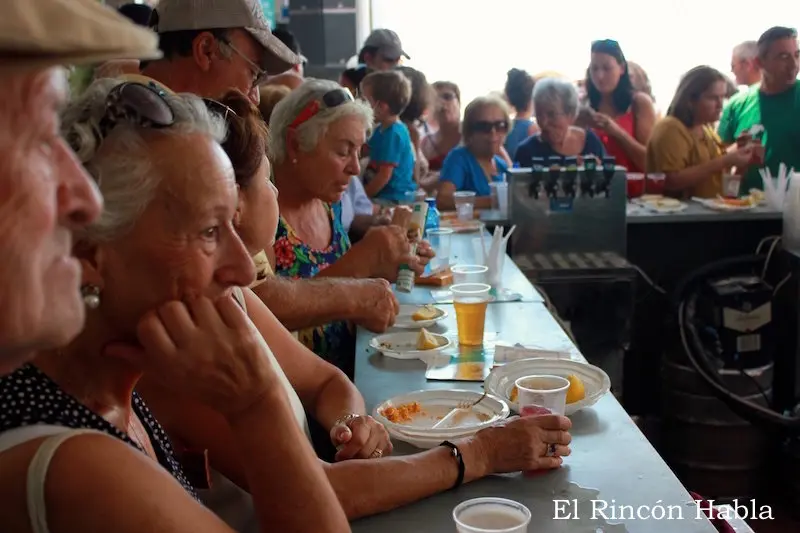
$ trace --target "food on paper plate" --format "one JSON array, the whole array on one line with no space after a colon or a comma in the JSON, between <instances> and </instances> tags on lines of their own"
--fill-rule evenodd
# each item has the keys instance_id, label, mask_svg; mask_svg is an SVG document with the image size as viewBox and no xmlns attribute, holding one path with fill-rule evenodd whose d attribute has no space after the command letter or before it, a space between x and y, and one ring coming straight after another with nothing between
<instances>
[{"instance_id":1,"label":"food on paper plate","mask_svg":"<svg viewBox=\"0 0 800 533\"><path fill-rule=\"evenodd\" d=\"M422 328L419 333L417 340L417 350L427 350L434 349L439 347L439 343L436 337L435 337L429 332L424 328Z\"/></svg>"},{"instance_id":2,"label":"food on paper plate","mask_svg":"<svg viewBox=\"0 0 800 533\"><path fill-rule=\"evenodd\" d=\"M410 422L416 414L422 413L422 408L420 402L410 402L410 403L387 407L381 411L381 415L391 422L396 423L403 423Z\"/></svg>"},{"instance_id":3,"label":"food on paper plate","mask_svg":"<svg viewBox=\"0 0 800 533\"><path fill-rule=\"evenodd\" d=\"M414 312L412 316L412 320L417 321L426 321L436 319L439 315L439 310L432 305L426 305L421 307Z\"/></svg>"},{"instance_id":4,"label":"food on paper plate","mask_svg":"<svg viewBox=\"0 0 800 533\"><path fill-rule=\"evenodd\" d=\"M748 192L750 192L750 197L755 205L763 203L765 199L765 194L763 191L756 189L752 189Z\"/></svg>"},{"instance_id":5,"label":"food on paper plate","mask_svg":"<svg viewBox=\"0 0 800 533\"><path fill-rule=\"evenodd\" d=\"M569 375L566 379L570 382L570 386L567 391L566 400L566 404L571 404L584 399L586 394L584 385L580 378L575 375Z\"/></svg>"},{"instance_id":6,"label":"food on paper plate","mask_svg":"<svg viewBox=\"0 0 800 533\"><path fill-rule=\"evenodd\" d=\"M662 197L656 200L652 200L647 202L657 208L675 208L680 206L681 202L679 200L672 198Z\"/></svg>"}]
</instances>

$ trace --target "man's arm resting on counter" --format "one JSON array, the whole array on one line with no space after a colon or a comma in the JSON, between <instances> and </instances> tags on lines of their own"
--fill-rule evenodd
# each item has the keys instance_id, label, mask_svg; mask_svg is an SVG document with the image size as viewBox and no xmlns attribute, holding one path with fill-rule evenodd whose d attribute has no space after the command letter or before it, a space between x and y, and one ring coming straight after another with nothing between
<instances>
[{"instance_id":1,"label":"man's arm resting on counter","mask_svg":"<svg viewBox=\"0 0 800 533\"><path fill-rule=\"evenodd\" d=\"M439 447L409 456L394 456L377 459L350 460L332 464L324 464L327 475L349 520L384 512L411 503L452 488L458 477L458 460L453 457L450 448ZM486 475L486 468L477 442L473 439L464 439L456 442L465 462L464 484Z\"/></svg>"},{"instance_id":2,"label":"man's arm resting on counter","mask_svg":"<svg viewBox=\"0 0 800 533\"><path fill-rule=\"evenodd\" d=\"M262 284L254 288L254 291L286 328L291 331L324 325L336 320L344 320L351 319L356 311L353 296L353 281L345 279L322 278L318 277L312 280L294 280L284 279L277 276L269 276Z\"/></svg>"}]
</instances>

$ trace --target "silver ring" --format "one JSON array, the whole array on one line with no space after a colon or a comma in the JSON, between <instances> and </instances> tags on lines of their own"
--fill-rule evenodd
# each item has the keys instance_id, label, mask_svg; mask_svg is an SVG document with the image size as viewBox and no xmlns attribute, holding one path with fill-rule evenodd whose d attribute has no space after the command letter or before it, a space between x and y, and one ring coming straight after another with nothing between
<instances>
[{"instance_id":1,"label":"silver ring","mask_svg":"<svg viewBox=\"0 0 800 533\"><path fill-rule=\"evenodd\" d=\"M552 457L556 455L556 444L548 444L545 455L547 457Z\"/></svg>"},{"instance_id":2,"label":"silver ring","mask_svg":"<svg viewBox=\"0 0 800 533\"><path fill-rule=\"evenodd\" d=\"M383 454L382 450L377 448L371 453L370 458L381 458Z\"/></svg>"}]
</instances>

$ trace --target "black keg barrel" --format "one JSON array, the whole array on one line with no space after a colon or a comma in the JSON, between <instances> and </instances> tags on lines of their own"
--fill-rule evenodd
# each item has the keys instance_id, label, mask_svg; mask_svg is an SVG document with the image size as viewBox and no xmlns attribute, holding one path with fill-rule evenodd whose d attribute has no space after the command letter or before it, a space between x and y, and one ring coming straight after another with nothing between
<instances>
[{"instance_id":1,"label":"black keg barrel","mask_svg":"<svg viewBox=\"0 0 800 533\"><path fill-rule=\"evenodd\" d=\"M768 469L769 436L763 429L754 426L737 415L713 394L709 387L690 365L666 357L662 367L662 411L663 423L662 442L665 459L688 490L695 491L706 497L721 501L752 498L759 494ZM737 370L721 370L720 375L727 388L736 394L756 404L767 406L772 393L773 367L772 363L759 368L747 370L748 376Z\"/></svg>"}]
</instances>

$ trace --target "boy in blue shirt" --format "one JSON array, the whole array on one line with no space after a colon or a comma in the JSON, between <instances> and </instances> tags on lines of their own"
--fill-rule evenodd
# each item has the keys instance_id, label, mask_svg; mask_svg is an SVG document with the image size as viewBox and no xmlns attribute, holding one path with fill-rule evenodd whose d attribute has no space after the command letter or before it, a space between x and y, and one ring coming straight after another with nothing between
<instances>
[{"instance_id":1,"label":"boy in blue shirt","mask_svg":"<svg viewBox=\"0 0 800 533\"><path fill-rule=\"evenodd\" d=\"M391 203L413 201L412 194L418 188L413 178L415 159L414 148L406 125L400 121L399 116L411 100L411 82L399 70L372 72L363 79L361 86L362 94L374 109L375 130L368 142L370 160L365 175L365 191L370 198Z\"/></svg>"}]
</instances>

